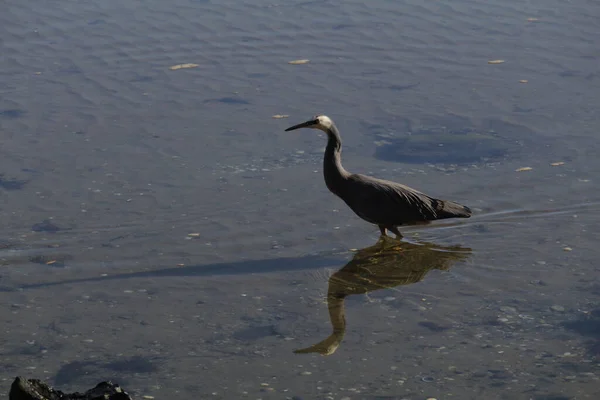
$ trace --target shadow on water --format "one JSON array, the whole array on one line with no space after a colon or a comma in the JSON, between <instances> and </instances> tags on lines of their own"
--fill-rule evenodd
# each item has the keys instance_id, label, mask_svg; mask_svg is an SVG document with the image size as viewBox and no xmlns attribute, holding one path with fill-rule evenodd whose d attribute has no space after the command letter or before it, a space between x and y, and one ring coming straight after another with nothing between
<instances>
[{"instance_id":1,"label":"shadow on water","mask_svg":"<svg viewBox=\"0 0 600 400\"><path fill-rule=\"evenodd\" d=\"M73 361L61 366L54 378L54 385L64 385L71 384L86 376L98 374L98 370L103 370L103 375L112 377L120 382L127 382L123 375L130 374L148 374L158 371L157 363L161 359L146 357L135 356L110 362L92 361Z\"/></svg>"},{"instance_id":2,"label":"shadow on water","mask_svg":"<svg viewBox=\"0 0 600 400\"><path fill-rule=\"evenodd\" d=\"M172 267L153 270L101 276L61 280L62 281L29 284L20 286L20 289L28 289L43 288L68 284L142 278L179 277L196 277L230 275L265 273L323 268L344 262L343 253L336 253L330 252L317 255L310 255L298 257L282 257L270 259L250 260L199 265L183 267ZM11 291L15 289L3 287L0 291Z\"/></svg>"},{"instance_id":3,"label":"shadow on water","mask_svg":"<svg viewBox=\"0 0 600 400\"><path fill-rule=\"evenodd\" d=\"M402 285L409 285L421 281L432 269L448 270L453 263L466 260L471 254L472 249L458 246L441 246L426 242L417 244L409 243L383 237L375 245L359 250L347 264L329 278L327 300L330 319L333 329L333 333L323 341L306 348L295 350L294 353L319 353L323 355L331 355L337 350L345 334L346 326L344 303L346 297L352 295L363 294L382 289L392 288Z\"/></svg>"},{"instance_id":4,"label":"shadow on water","mask_svg":"<svg viewBox=\"0 0 600 400\"><path fill-rule=\"evenodd\" d=\"M20 289L31 289L78 283L110 281L124 279L172 277L194 277L269 273L285 271L294 271L323 268L341 264L347 259L347 251L327 251L321 253L295 257L285 257L194 265L183 267L172 267L103 276L99 276L69 279L53 282L32 283L20 286ZM468 221L437 223L435 229L439 231L461 227L484 227L481 223L492 224L510 223L515 220L546 218L552 216L569 215L575 211L582 212L590 212L600 209L600 202L589 202L550 209L528 210L508 210L478 213ZM50 255L33 255L27 261L54 267L64 267L66 262L74 258L67 254L58 255L54 253ZM52 233L72 229L57 226L48 219L32 226L33 231ZM0 250L15 248L15 244L11 242L5 242L0 239ZM423 244L417 247L421 251L429 250L433 251L434 245ZM0 286L0 292L15 291L14 287ZM380 254L378 264L392 263ZM352 263L371 247L369 247L356 254ZM403 265L408 264L407 260L394 261ZM452 247L446 248L438 246L438 250L443 249L462 249ZM408 248L415 245L409 243L401 242ZM400 258L405 257L401 253Z\"/></svg>"}]
</instances>

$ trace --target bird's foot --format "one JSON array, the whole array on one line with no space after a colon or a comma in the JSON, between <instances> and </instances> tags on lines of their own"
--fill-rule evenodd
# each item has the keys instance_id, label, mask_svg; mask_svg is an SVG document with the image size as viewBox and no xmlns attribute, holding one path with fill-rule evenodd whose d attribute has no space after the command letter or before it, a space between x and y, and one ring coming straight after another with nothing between
<instances>
[{"instance_id":1,"label":"bird's foot","mask_svg":"<svg viewBox=\"0 0 600 400\"><path fill-rule=\"evenodd\" d=\"M396 239L400 240L404 237L403 236L399 231L397 227L390 227L392 228L387 228L396 235Z\"/></svg>"},{"instance_id":2,"label":"bird's foot","mask_svg":"<svg viewBox=\"0 0 600 400\"><path fill-rule=\"evenodd\" d=\"M397 227L387 227L379 226L379 227L381 234L379 240L394 239L387 235L387 230L388 230L395 234L395 238L396 240L400 240L404 237L403 236L399 231Z\"/></svg>"}]
</instances>

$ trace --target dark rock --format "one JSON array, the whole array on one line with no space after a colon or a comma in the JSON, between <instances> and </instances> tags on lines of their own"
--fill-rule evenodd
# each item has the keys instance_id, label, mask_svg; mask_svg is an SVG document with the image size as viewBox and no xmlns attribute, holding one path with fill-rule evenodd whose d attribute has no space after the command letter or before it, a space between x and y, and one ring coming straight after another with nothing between
<instances>
[{"instance_id":1,"label":"dark rock","mask_svg":"<svg viewBox=\"0 0 600 400\"><path fill-rule=\"evenodd\" d=\"M0 110L0 118L15 119L20 117L24 115L26 111L19 109L2 109L4 110Z\"/></svg>"},{"instance_id":2,"label":"dark rock","mask_svg":"<svg viewBox=\"0 0 600 400\"><path fill-rule=\"evenodd\" d=\"M23 188L28 182L27 180L20 180L12 178L5 178L3 174L0 174L0 188L2 188L6 190L19 190Z\"/></svg>"},{"instance_id":3,"label":"dark rock","mask_svg":"<svg viewBox=\"0 0 600 400\"><path fill-rule=\"evenodd\" d=\"M205 100L204 103L212 103L217 102L226 104L241 105L245 105L250 104L249 102L241 98L233 97L223 97L221 98Z\"/></svg>"},{"instance_id":4,"label":"dark rock","mask_svg":"<svg viewBox=\"0 0 600 400\"><path fill-rule=\"evenodd\" d=\"M61 230L61 228L59 227L51 221L49 220L44 220L44 221L32 225L32 231L39 232L57 232Z\"/></svg>"},{"instance_id":5,"label":"dark rock","mask_svg":"<svg viewBox=\"0 0 600 400\"><path fill-rule=\"evenodd\" d=\"M430 321L421 321L423 322L419 322L419 325L424 327L428 329L433 332L442 332L448 330L449 328Z\"/></svg>"},{"instance_id":6,"label":"dark rock","mask_svg":"<svg viewBox=\"0 0 600 400\"><path fill-rule=\"evenodd\" d=\"M21 377L16 377L11 386L9 396L9 400L133 400L120 386L109 381L99 383L93 388L83 393L76 392L69 394L63 392L55 389L38 379L25 379Z\"/></svg>"}]
</instances>

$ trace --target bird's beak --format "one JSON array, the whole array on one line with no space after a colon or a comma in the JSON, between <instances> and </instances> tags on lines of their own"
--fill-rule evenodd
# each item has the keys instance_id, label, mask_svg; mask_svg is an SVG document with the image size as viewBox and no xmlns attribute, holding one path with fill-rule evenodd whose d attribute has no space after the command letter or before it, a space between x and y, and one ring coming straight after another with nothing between
<instances>
[{"instance_id":1,"label":"bird's beak","mask_svg":"<svg viewBox=\"0 0 600 400\"><path fill-rule=\"evenodd\" d=\"M320 122L319 121L318 119L313 119L315 120L310 120L293 126L286 129L285 130L286 132L302 128L309 127L316 125Z\"/></svg>"}]
</instances>

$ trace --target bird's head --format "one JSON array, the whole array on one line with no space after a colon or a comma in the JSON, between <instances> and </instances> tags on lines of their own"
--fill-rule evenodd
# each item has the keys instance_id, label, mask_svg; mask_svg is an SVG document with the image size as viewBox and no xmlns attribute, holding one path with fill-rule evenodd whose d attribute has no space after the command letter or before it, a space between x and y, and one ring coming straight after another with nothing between
<instances>
[{"instance_id":1,"label":"bird's head","mask_svg":"<svg viewBox=\"0 0 600 400\"><path fill-rule=\"evenodd\" d=\"M290 131L302 128L306 128L317 129L322 131L327 132L331 129L333 125L333 121L328 117L324 115L316 115L311 119L307 121L293 126L286 129L285 131Z\"/></svg>"}]
</instances>

